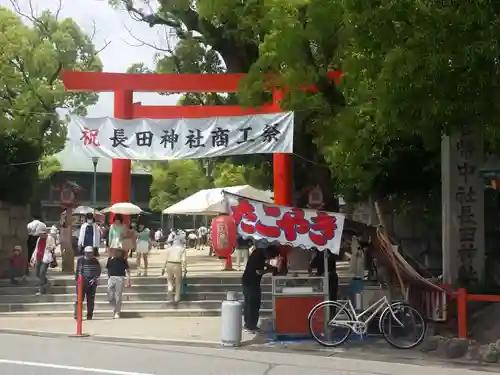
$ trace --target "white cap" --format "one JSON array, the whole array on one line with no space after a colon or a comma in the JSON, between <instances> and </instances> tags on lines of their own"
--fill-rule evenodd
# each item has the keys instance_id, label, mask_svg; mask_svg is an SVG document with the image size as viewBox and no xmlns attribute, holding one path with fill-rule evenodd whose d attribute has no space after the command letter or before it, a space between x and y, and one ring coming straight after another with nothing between
<instances>
[{"instance_id":1,"label":"white cap","mask_svg":"<svg viewBox=\"0 0 500 375\"><path fill-rule=\"evenodd\" d=\"M87 246L84 248L84 252L93 252L94 250L92 246Z\"/></svg>"},{"instance_id":2,"label":"white cap","mask_svg":"<svg viewBox=\"0 0 500 375\"><path fill-rule=\"evenodd\" d=\"M39 224L36 230L36 231L35 235L38 236L42 234L48 233L47 232L47 228L45 224L41 223L42 224Z\"/></svg>"}]
</instances>

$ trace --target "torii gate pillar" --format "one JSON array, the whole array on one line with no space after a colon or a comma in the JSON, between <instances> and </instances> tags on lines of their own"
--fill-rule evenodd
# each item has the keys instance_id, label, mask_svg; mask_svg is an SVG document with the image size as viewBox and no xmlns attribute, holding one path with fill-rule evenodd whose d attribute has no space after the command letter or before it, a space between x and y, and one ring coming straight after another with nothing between
<instances>
[{"instance_id":1,"label":"torii gate pillar","mask_svg":"<svg viewBox=\"0 0 500 375\"><path fill-rule=\"evenodd\" d=\"M114 117L121 119L146 118L159 119L194 118L237 116L281 112L280 103L283 97L281 91L275 90L273 94L273 103L256 109L242 108L238 106L144 106L140 103L133 103L133 92L210 93L234 93L238 91L239 82L244 78L245 74L134 74L64 71L62 77L66 91L95 92L114 92ZM274 195L275 203L289 206L293 206L293 166L291 154L275 153L273 157ZM123 159L112 159L112 173L111 204L130 201L131 169L131 160ZM329 78L336 81L340 79L342 72L329 72ZM303 87L308 91L315 91L315 87Z\"/></svg>"}]
</instances>

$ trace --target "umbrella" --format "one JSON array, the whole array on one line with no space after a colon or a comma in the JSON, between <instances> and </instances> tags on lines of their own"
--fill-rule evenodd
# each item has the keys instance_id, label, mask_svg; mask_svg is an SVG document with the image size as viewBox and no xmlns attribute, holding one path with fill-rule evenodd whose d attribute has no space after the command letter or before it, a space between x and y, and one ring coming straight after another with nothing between
<instances>
[{"instance_id":1,"label":"umbrella","mask_svg":"<svg viewBox=\"0 0 500 375\"><path fill-rule=\"evenodd\" d=\"M135 215L143 213L143 210L139 207L131 203L127 202L124 202L120 203L116 203L109 207L102 210L101 209L101 213L106 213L110 212L116 214L131 215Z\"/></svg>"},{"instance_id":2,"label":"umbrella","mask_svg":"<svg viewBox=\"0 0 500 375\"><path fill-rule=\"evenodd\" d=\"M86 206L79 206L75 208L72 213L74 215L85 215L89 213L93 213L92 214L97 211L93 208Z\"/></svg>"}]
</instances>

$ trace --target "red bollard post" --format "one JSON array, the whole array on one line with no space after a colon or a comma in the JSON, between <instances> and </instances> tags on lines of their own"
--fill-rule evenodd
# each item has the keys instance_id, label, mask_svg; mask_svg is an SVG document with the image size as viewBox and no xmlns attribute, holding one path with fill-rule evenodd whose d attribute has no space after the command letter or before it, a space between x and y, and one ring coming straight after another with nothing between
<instances>
[{"instance_id":1,"label":"red bollard post","mask_svg":"<svg viewBox=\"0 0 500 375\"><path fill-rule=\"evenodd\" d=\"M76 334L69 336L72 337L88 337L89 335L83 333L83 276L79 275L77 279L77 294L76 317Z\"/></svg>"},{"instance_id":2,"label":"red bollard post","mask_svg":"<svg viewBox=\"0 0 500 375\"><path fill-rule=\"evenodd\" d=\"M232 254L229 254L225 259L224 271L225 270L233 270L232 259Z\"/></svg>"},{"instance_id":3,"label":"red bollard post","mask_svg":"<svg viewBox=\"0 0 500 375\"><path fill-rule=\"evenodd\" d=\"M458 332L458 337L463 339L467 338L467 291L463 288L459 288L457 291L457 310Z\"/></svg>"}]
</instances>

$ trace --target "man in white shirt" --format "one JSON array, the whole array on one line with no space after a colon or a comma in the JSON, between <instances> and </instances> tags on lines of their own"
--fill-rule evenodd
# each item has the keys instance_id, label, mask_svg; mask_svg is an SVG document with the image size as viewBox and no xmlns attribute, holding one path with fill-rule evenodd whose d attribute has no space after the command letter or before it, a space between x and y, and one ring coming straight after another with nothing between
<instances>
[{"instance_id":1,"label":"man in white shirt","mask_svg":"<svg viewBox=\"0 0 500 375\"><path fill-rule=\"evenodd\" d=\"M158 248L160 247L159 243L163 236L162 230L159 227L154 233L154 240L156 244L157 249Z\"/></svg>"},{"instance_id":2,"label":"man in white shirt","mask_svg":"<svg viewBox=\"0 0 500 375\"><path fill-rule=\"evenodd\" d=\"M175 303L180 301L181 293L181 286L183 275L185 275L187 271L186 245L186 236L183 231L179 230L175 235L172 246L168 247L166 253L166 260L162 271L162 275L166 274L168 286L168 294L171 295L175 293L174 299Z\"/></svg>"},{"instance_id":3,"label":"man in white shirt","mask_svg":"<svg viewBox=\"0 0 500 375\"><path fill-rule=\"evenodd\" d=\"M173 244L173 242L175 238L176 234L174 229L171 229L171 232L169 234L166 242L168 246L172 246Z\"/></svg>"},{"instance_id":4,"label":"man in white shirt","mask_svg":"<svg viewBox=\"0 0 500 375\"><path fill-rule=\"evenodd\" d=\"M95 258L99 256L99 252L101 236L101 232L99 226L95 221L95 216L91 213L86 214L86 222L82 224L78 236L78 241L79 255L82 256L84 255L84 249L89 246L93 248Z\"/></svg>"},{"instance_id":5,"label":"man in white shirt","mask_svg":"<svg viewBox=\"0 0 500 375\"><path fill-rule=\"evenodd\" d=\"M207 245L207 241L208 229L202 225L202 226L199 227L198 232L198 237L199 239L198 244L198 248L201 249L205 246Z\"/></svg>"},{"instance_id":6,"label":"man in white shirt","mask_svg":"<svg viewBox=\"0 0 500 375\"><path fill-rule=\"evenodd\" d=\"M37 215L33 215L31 222L27 224L27 228L28 236L27 242L28 260L30 260L35 249L39 235L42 231L46 229L46 225L42 222L40 217ZM29 271L29 266L27 266L26 275L28 275Z\"/></svg>"}]
</instances>

